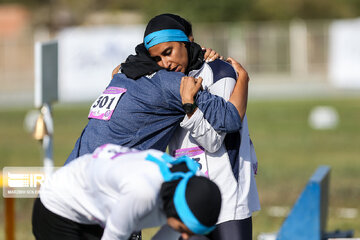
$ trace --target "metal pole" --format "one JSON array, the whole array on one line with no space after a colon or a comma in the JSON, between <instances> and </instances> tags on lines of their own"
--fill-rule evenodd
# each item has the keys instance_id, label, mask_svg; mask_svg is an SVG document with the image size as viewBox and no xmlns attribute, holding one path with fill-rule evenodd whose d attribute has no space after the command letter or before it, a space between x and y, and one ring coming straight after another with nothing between
<instances>
[{"instance_id":1,"label":"metal pole","mask_svg":"<svg viewBox=\"0 0 360 240\"><path fill-rule=\"evenodd\" d=\"M5 240L14 240L15 238L15 199L13 198L4 198L5 204L4 203L5 213Z\"/></svg>"},{"instance_id":2,"label":"metal pole","mask_svg":"<svg viewBox=\"0 0 360 240\"><path fill-rule=\"evenodd\" d=\"M44 170L46 175L50 175L52 172L54 166L53 157L53 120L51 114L51 109L50 105L46 104L45 103L41 109L41 111L44 117L44 120L47 131L43 138L43 142L42 144L44 152Z\"/></svg>"}]
</instances>

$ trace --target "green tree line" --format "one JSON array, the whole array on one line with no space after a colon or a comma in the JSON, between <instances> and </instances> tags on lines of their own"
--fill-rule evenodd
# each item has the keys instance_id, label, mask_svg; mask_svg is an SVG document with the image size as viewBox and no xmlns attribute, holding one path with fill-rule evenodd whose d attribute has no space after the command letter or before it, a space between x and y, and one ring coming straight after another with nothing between
<instances>
[{"instance_id":1,"label":"green tree line","mask_svg":"<svg viewBox=\"0 0 360 240\"><path fill-rule=\"evenodd\" d=\"M107 10L110 11L136 11L142 13L146 19L157 14L166 12L177 13L189 19L194 22L219 22L237 21L260 20L289 20L294 18L309 19L323 19L346 18L352 18L360 16L360 0L251 0L181 0L183 1L172 0L73 0L0 0L0 3L20 3L32 9L46 8L50 8L54 11L59 8L70 10L80 21L82 16L90 12Z\"/></svg>"}]
</instances>

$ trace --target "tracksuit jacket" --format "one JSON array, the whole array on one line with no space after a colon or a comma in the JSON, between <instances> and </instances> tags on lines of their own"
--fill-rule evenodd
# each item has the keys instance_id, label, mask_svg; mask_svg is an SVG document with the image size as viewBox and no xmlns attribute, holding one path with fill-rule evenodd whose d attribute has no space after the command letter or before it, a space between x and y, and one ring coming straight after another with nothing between
<instances>
[{"instance_id":1,"label":"tracksuit jacket","mask_svg":"<svg viewBox=\"0 0 360 240\"><path fill-rule=\"evenodd\" d=\"M154 74L142 77L135 81L135 80L128 78L123 74L116 74L108 86L90 108L89 119L88 123L83 130L65 164L82 155L93 152L98 147L107 143L111 143L142 150L150 148L165 151L170 140L185 115L182 105L180 94L180 87L181 79L185 74L175 72L171 72L164 70L160 70ZM235 106L231 102L227 102L222 98L211 94L205 90L199 92L196 97L196 103L199 109L203 112L204 116L214 129L219 132L238 132L241 127L241 119Z\"/></svg>"}]
</instances>

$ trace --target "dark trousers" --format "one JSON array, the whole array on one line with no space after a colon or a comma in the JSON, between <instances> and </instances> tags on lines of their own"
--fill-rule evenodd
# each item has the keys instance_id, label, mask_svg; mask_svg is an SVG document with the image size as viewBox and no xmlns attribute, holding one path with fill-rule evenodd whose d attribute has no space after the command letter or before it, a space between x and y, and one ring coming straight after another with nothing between
<instances>
[{"instance_id":1,"label":"dark trousers","mask_svg":"<svg viewBox=\"0 0 360 240\"><path fill-rule=\"evenodd\" d=\"M209 234L205 236L194 236L189 239L192 240L252 240L252 219L250 216L249 218L241 220L233 220L222 223L217 225L214 231L213 231Z\"/></svg>"},{"instance_id":2,"label":"dark trousers","mask_svg":"<svg viewBox=\"0 0 360 240\"><path fill-rule=\"evenodd\" d=\"M92 225L80 224L73 221L69 219L65 218L53 213L44 207L39 198L37 198L34 203L32 219L32 228L34 236L38 240L98 240L102 238L103 232L103 228L98 225Z\"/></svg>"}]
</instances>

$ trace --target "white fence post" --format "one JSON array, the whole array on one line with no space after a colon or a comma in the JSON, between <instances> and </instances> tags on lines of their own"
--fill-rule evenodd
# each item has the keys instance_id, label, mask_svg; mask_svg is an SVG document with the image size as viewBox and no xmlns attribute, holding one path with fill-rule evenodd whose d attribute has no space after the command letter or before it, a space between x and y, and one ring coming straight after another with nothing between
<instances>
[{"instance_id":1,"label":"white fence post","mask_svg":"<svg viewBox=\"0 0 360 240\"><path fill-rule=\"evenodd\" d=\"M308 73L308 57L307 34L307 26L305 22L301 20L295 20L290 23L290 60L290 70L292 76L306 76Z\"/></svg>"}]
</instances>

